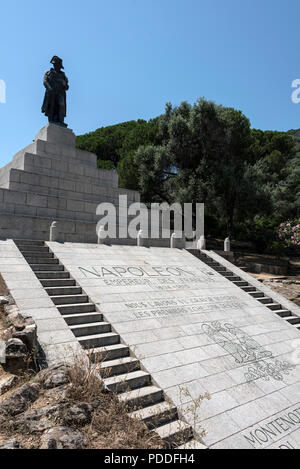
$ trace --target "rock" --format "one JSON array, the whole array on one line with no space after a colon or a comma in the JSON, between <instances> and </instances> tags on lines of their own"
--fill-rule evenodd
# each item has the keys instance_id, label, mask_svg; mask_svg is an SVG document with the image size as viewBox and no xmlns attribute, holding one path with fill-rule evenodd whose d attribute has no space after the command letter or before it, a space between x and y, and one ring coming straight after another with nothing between
<instances>
[{"instance_id":1,"label":"rock","mask_svg":"<svg viewBox=\"0 0 300 469\"><path fill-rule=\"evenodd\" d=\"M34 323L33 325L26 325L21 331L17 331L13 333L13 338L15 338L21 340L26 346L28 350L32 351L36 351L37 349L37 327Z\"/></svg>"},{"instance_id":2,"label":"rock","mask_svg":"<svg viewBox=\"0 0 300 469\"><path fill-rule=\"evenodd\" d=\"M0 381L0 395L4 394L14 387L17 383L18 381L18 377L14 375L13 375L2 378Z\"/></svg>"},{"instance_id":3,"label":"rock","mask_svg":"<svg viewBox=\"0 0 300 469\"><path fill-rule=\"evenodd\" d=\"M4 296L0 296L0 305L4 305L9 303L9 299L8 298Z\"/></svg>"},{"instance_id":4,"label":"rock","mask_svg":"<svg viewBox=\"0 0 300 469\"><path fill-rule=\"evenodd\" d=\"M57 423L68 426L75 425L84 425L91 422L93 407L90 405L85 403L73 404L64 404L60 403L53 405L48 405L38 409L28 410L14 420L13 424L14 428L19 428L17 427L25 428L30 432L40 432L50 428Z\"/></svg>"},{"instance_id":5,"label":"rock","mask_svg":"<svg viewBox=\"0 0 300 469\"><path fill-rule=\"evenodd\" d=\"M38 381L41 383L44 388L49 389L61 386L70 383L70 368L66 365L57 365L46 369L39 373L38 377Z\"/></svg>"},{"instance_id":6,"label":"rock","mask_svg":"<svg viewBox=\"0 0 300 469\"><path fill-rule=\"evenodd\" d=\"M63 402L69 399L72 386L71 384L66 384L68 385L63 385L58 387L49 389L44 393L44 398L54 400L59 403Z\"/></svg>"},{"instance_id":7,"label":"rock","mask_svg":"<svg viewBox=\"0 0 300 469\"><path fill-rule=\"evenodd\" d=\"M4 450L21 449L26 449L15 439L10 439L12 440L8 440L2 443L0 443L0 450Z\"/></svg>"},{"instance_id":8,"label":"rock","mask_svg":"<svg viewBox=\"0 0 300 469\"><path fill-rule=\"evenodd\" d=\"M60 413L60 417L64 424L65 425L84 425L90 423L92 418L92 413L93 409L92 405L85 403L79 403L77 404L73 404L62 407Z\"/></svg>"},{"instance_id":9,"label":"rock","mask_svg":"<svg viewBox=\"0 0 300 469\"><path fill-rule=\"evenodd\" d=\"M19 310L17 306L14 304L11 305L7 304L4 307L4 311L7 316L9 315L18 314L19 314Z\"/></svg>"},{"instance_id":10,"label":"rock","mask_svg":"<svg viewBox=\"0 0 300 469\"><path fill-rule=\"evenodd\" d=\"M35 325L36 324L32 317L30 316L23 315L23 316L25 320L25 322L27 326L31 325Z\"/></svg>"},{"instance_id":11,"label":"rock","mask_svg":"<svg viewBox=\"0 0 300 469\"><path fill-rule=\"evenodd\" d=\"M54 426L55 424L55 420L59 417L60 413L60 409L59 405L48 405L39 409L30 410L25 412L21 415L16 418L13 423L13 426L16 430L18 427L24 428L30 432L41 432Z\"/></svg>"},{"instance_id":12,"label":"rock","mask_svg":"<svg viewBox=\"0 0 300 469\"><path fill-rule=\"evenodd\" d=\"M20 312L12 312L13 313L9 313L7 316L8 321L14 326L16 330L20 330L24 329L25 325L25 321L23 317L18 313Z\"/></svg>"},{"instance_id":13,"label":"rock","mask_svg":"<svg viewBox=\"0 0 300 469\"><path fill-rule=\"evenodd\" d=\"M26 357L27 355L27 349L26 345L22 342L22 340L15 338L13 338L6 341L6 348L5 352L7 357L14 358Z\"/></svg>"},{"instance_id":14,"label":"rock","mask_svg":"<svg viewBox=\"0 0 300 469\"><path fill-rule=\"evenodd\" d=\"M85 445L84 444L84 440L82 434L78 431L72 429L68 427L58 426L59 427L54 427L48 430L42 435L41 440L41 449L83 449Z\"/></svg>"},{"instance_id":15,"label":"rock","mask_svg":"<svg viewBox=\"0 0 300 469\"><path fill-rule=\"evenodd\" d=\"M12 416L19 414L27 410L31 403L35 402L39 396L39 390L40 386L36 383L32 384L26 384L22 386L15 391L8 397L1 402L0 407L0 413L2 412Z\"/></svg>"},{"instance_id":16,"label":"rock","mask_svg":"<svg viewBox=\"0 0 300 469\"><path fill-rule=\"evenodd\" d=\"M12 337L12 335L14 331L14 327L12 326L8 327L10 328L4 330L1 334L3 340L7 341L11 339Z\"/></svg>"}]
</instances>

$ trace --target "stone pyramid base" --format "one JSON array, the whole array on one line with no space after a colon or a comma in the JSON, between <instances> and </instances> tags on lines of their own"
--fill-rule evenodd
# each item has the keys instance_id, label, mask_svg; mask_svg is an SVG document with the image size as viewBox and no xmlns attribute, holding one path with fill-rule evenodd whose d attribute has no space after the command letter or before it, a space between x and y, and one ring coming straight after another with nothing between
<instances>
[{"instance_id":1,"label":"stone pyramid base","mask_svg":"<svg viewBox=\"0 0 300 469\"><path fill-rule=\"evenodd\" d=\"M96 207L103 202L109 202L118 207L120 195L126 195L128 205L140 200L139 192L118 188L118 176L116 172L97 169L97 156L92 153L80 150L75 147L76 138L72 130L55 125L49 124L42 129L35 138L34 142L15 155L12 161L0 170L0 237L4 239L30 239L49 240L50 225L54 220L58 222L61 241L97 243L96 225L99 218L96 214ZM136 240L123 240L122 244L134 244ZM123 221L119 218L117 222L121 225Z\"/></svg>"}]
</instances>

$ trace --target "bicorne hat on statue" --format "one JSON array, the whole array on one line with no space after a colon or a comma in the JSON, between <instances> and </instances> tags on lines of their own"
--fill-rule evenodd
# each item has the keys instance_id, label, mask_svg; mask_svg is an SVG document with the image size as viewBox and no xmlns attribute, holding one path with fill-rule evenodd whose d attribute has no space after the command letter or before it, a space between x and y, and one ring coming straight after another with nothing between
<instances>
[{"instance_id":1,"label":"bicorne hat on statue","mask_svg":"<svg viewBox=\"0 0 300 469\"><path fill-rule=\"evenodd\" d=\"M50 62L52 64L58 63L60 64L62 69L64 69L63 64L63 63L62 59L57 56L53 56L53 57Z\"/></svg>"}]
</instances>

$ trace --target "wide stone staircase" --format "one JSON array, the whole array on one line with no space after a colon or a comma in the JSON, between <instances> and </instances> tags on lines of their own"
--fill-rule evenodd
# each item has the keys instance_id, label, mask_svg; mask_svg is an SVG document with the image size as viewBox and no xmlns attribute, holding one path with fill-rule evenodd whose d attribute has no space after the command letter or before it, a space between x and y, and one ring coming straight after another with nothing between
<instances>
[{"instance_id":1,"label":"wide stone staircase","mask_svg":"<svg viewBox=\"0 0 300 469\"><path fill-rule=\"evenodd\" d=\"M271 310L276 314L284 319L300 331L300 317L296 316L290 311L281 307L283 306L275 302L272 298L267 296L262 292L255 287L251 285L240 277L236 275L231 271L210 257L205 253L201 252L197 253L197 257L206 264L225 277L234 284L239 287L251 296Z\"/></svg>"},{"instance_id":2,"label":"wide stone staircase","mask_svg":"<svg viewBox=\"0 0 300 469\"><path fill-rule=\"evenodd\" d=\"M203 449L203 445L195 439L191 426L180 418L176 407L165 399L163 391L153 383L150 374L141 369L140 362L131 352L128 346L122 343L119 335L113 331L110 323L106 321L94 303L90 302L89 298L43 241L15 240L17 246L30 266L75 336L87 354L97 365L97 370L107 389L117 394L119 398L127 407L129 415L144 421L148 428L156 431L161 437L169 448L188 449Z\"/></svg>"}]
</instances>

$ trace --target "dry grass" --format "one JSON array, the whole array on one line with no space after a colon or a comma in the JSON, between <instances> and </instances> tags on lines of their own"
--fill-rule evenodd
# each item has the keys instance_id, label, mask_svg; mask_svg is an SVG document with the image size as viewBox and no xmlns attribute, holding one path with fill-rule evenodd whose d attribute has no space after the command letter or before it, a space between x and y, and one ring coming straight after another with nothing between
<instances>
[{"instance_id":1,"label":"dry grass","mask_svg":"<svg viewBox=\"0 0 300 469\"><path fill-rule=\"evenodd\" d=\"M206 436L206 429L202 428L200 423L201 421L201 406L204 400L210 400L212 396L208 393L200 394L195 397L191 390L184 386L180 386L179 388L181 404L187 400L189 404L185 408L185 412L189 414L193 421L192 427L198 429L197 434L194 438L203 444L202 438Z\"/></svg>"},{"instance_id":2,"label":"dry grass","mask_svg":"<svg viewBox=\"0 0 300 469\"><path fill-rule=\"evenodd\" d=\"M90 355L86 358L84 354L81 356L75 356L73 359L73 363L70 368L70 380L73 386L70 388L69 397L71 401L91 402L97 399L104 391L104 387L103 382L98 379L98 371L101 361L101 357L97 357L94 362L90 359Z\"/></svg>"},{"instance_id":3,"label":"dry grass","mask_svg":"<svg viewBox=\"0 0 300 469\"><path fill-rule=\"evenodd\" d=\"M149 430L144 423L128 416L126 406L118 400L117 396L105 389L103 383L98 377L98 371L101 361L101 357L94 363L82 356L75 358L69 368L70 384L66 386L67 390L66 397L61 399L62 405L69 405L82 403L94 405L94 409L90 423L83 426L73 424L69 426L80 431L84 436L87 449L161 449L165 447L164 443L156 433ZM37 449L40 445L40 433L29 433L25 428L12 428L11 425L2 423L0 431L0 442L9 439L15 438L28 449ZM58 387L51 390L42 390L39 399L30 406L29 410L39 409L47 405L59 404L61 397ZM61 417L53 421L53 425L64 425L64 412ZM19 384L32 381L32 375L24 375L24 379ZM10 395L12 391L1 397L0 401Z\"/></svg>"},{"instance_id":4,"label":"dry grass","mask_svg":"<svg viewBox=\"0 0 300 469\"><path fill-rule=\"evenodd\" d=\"M98 376L103 357L98 355L92 363L91 357L95 354L90 350L88 362L80 357L78 357L74 360L74 364L70 370L70 374L72 386L68 394L68 398L73 401L92 403L96 401L101 402L93 414L91 423L84 427L84 432L87 442L88 448L99 449L157 449L164 448L164 444L160 437L154 432L149 430L143 422L129 417L124 403L120 402L115 394L105 390L103 383Z\"/></svg>"},{"instance_id":5,"label":"dry grass","mask_svg":"<svg viewBox=\"0 0 300 469\"><path fill-rule=\"evenodd\" d=\"M106 395L101 406L95 411L91 424L88 429L88 436L91 448L106 449L160 449L165 447L163 442L157 434L148 430L144 423L138 420L130 418L127 413L124 404L120 403L116 397L111 395Z\"/></svg>"}]
</instances>

